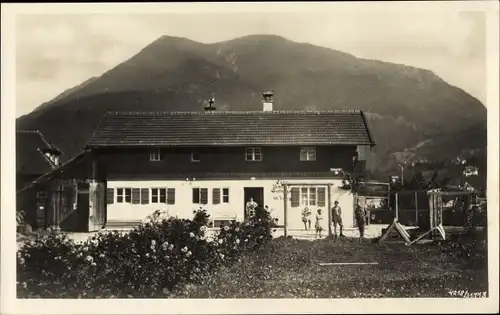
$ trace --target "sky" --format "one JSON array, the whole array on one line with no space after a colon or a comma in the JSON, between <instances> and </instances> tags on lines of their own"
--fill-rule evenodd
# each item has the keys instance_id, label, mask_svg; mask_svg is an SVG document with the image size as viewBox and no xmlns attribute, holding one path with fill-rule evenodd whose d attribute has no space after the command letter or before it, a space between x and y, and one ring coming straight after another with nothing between
<instances>
[{"instance_id":1,"label":"sky","mask_svg":"<svg viewBox=\"0 0 500 315\"><path fill-rule=\"evenodd\" d=\"M361 11L311 10L303 12L296 10L281 10L250 12L242 10L233 12L206 10L170 13L133 13L127 12L99 14L82 13L60 14L18 14L15 21L16 89L16 117L28 113L44 102L91 77L98 76L136 54L148 44L163 35L184 37L203 43L217 42L253 34L276 34L297 42L305 42L350 53L358 57L398 63L431 70L450 84L457 86L486 104L486 29L484 12L476 11L445 10L437 11L408 9L395 11L385 10Z\"/></svg>"}]
</instances>

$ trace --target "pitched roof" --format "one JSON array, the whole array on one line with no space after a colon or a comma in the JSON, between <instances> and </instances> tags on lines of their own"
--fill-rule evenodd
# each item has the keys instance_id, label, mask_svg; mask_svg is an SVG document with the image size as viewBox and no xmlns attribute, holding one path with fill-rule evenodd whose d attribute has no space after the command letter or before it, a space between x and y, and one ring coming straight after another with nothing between
<instances>
[{"instance_id":1,"label":"pitched roof","mask_svg":"<svg viewBox=\"0 0 500 315\"><path fill-rule=\"evenodd\" d=\"M36 130L17 130L16 135L16 172L20 174L31 175L40 175L48 172L52 170L53 166L49 160L44 156L43 151L46 150L60 152L55 146L48 142L40 131Z\"/></svg>"},{"instance_id":2,"label":"pitched roof","mask_svg":"<svg viewBox=\"0 0 500 315\"><path fill-rule=\"evenodd\" d=\"M61 165L57 166L33 180L27 185L18 190L17 193L30 189L38 185L49 181L55 178L59 178L64 177L65 173L69 173L69 177L73 179L84 179L88 178L88 174L85 172L89 169L85 166L85 163L89 164L90 155L88 151L83 151L68 161ZM81 173L74 172L74 169L78 169Z\"/></svg>"},{"instance_id":3,"label":"pitched roof","mask_svg":"<svg viewBox=\"0 0 500 315\"><path fill-rule=\"evenodd\" d=\"M110 112L106 114L88 144L88 148L107 147L144 146L222 146L253 145L333 145L341 144L350 145L374 145L363 112L356 110L345 110L343 111L274 111L270 112L254 111L213 112L209 113L191 112Z\"/></svg>"}]
</instances>

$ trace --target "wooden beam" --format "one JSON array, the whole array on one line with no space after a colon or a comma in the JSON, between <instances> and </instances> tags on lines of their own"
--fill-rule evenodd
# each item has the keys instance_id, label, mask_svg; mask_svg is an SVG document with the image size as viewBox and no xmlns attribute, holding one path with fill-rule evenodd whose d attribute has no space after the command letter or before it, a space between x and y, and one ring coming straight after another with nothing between
<instances>
[{"instance_id":1,"label":"wooden beam","mask_svg":"<svg viewBox=\"0 0 500 315\"><path fill-rule=\"evenodd\" d=\"M348 262L344 263L317 263L321 266L325 266L346 265L377 265L380 263L376 262Z\"/></svg>"},{"instance_id":2,"label":"wooden beam","mask_svg":"<svg viewBox=\"0 0 500 315\"><path fill-rule=\"evenodd\" d=\"M470 195L474 194L474 192L456 191L437 191L439 192L434 191L431 191L427 192L427 195L447 196L457 196Z\"/></svg>"}]
</instances>

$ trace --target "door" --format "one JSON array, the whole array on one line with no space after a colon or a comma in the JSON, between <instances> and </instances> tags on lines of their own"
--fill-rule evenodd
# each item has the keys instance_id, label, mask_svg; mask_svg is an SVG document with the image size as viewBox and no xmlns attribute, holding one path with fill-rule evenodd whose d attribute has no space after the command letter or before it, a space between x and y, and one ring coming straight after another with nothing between
<instances>
[{"instance_id":1,"label":"door","mask_svg":"<svg viewBox=\"0 0 500 315\"><path fill-rule=\"evenodd\" d=\"M78 227L78 231L83 232L88 232L89 224L89 206L90 208L89 199L89 192L87 191L81 191L78 193L77 204L77 215Z\"/></svg>"},{"instance_id":2,"label":"door","mask_svg":"<svg viewBox=\"0 0 500 315\"><path fill-rule=\"evenodd\" d=\"M105 188L104 183L92 183L90 186L90 207L92 214L89 218L89 232L93 231L97 231L101 229L105 223L105 204L104 206L105 198Z\"/></svg>"},{"instance_id":3,"label":"door","mask_svg":"<svg viewBox=\"0 0 500 315\"><path fill-rule=\"evenodd\" d=\"M77 225L78 231L83 232L88 232L89 226L89 210L90 206L89 195L89 183L78 183L78 187L77 208L77 220L78 224Z\"/></svg>"},{"instance_id":4,"label":"door","mask_svg":"<svg viewBox=\"0 0 500 315\"><path fill-rule=\"evenodd\" d=\"M246 203L252 199L256 202L258 206L263 207L264 207L264 188L262 187L245 187L244 190L244 204L243 206L245 210L246 208ZM245 216L244 214L245 221L247 218L248 214L244 210Z\"/></svg>"}]
</instances>

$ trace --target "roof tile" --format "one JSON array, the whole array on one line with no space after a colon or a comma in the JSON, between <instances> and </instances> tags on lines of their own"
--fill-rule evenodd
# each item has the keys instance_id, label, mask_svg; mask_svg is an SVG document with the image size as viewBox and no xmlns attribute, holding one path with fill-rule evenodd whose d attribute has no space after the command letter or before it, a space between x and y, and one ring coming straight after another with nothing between
<instances>
[{"instance_id":1,"label":"roof tile","mask_svg":"<svg viewBox=\"0 0 500 315\"><path fill-rule=\"evenodd\" d=\"M334 145L338 144L361 145L374 145L363 114L360 110L342 110L340 111L274 111L270 112L254 111L215 112L208 113L192 112L111 112L107 113L88 144L90 148L113 146L225 146L248 145Z\"/></svg>"}]
</instances>

